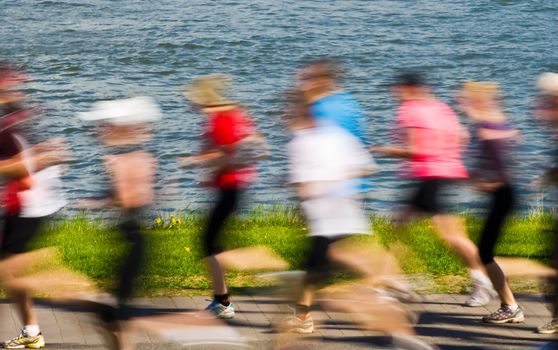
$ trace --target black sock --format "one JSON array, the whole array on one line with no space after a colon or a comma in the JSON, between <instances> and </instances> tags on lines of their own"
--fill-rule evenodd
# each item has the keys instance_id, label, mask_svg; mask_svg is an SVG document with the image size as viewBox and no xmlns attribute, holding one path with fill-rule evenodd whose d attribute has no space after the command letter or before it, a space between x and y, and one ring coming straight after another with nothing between
<instances>
[{"instance_id":1,"label":"black sock","mask_svg":"<svg viewBox=\"0 0 558 350\"><path fill-rule=\"evenodd\" d=\"M225 293L227 294L217 295L215 293L214 298L215 300L221 304L225 306L229 306L230 304L229 297L229 293Z\"/></svg>"}]
</instances>

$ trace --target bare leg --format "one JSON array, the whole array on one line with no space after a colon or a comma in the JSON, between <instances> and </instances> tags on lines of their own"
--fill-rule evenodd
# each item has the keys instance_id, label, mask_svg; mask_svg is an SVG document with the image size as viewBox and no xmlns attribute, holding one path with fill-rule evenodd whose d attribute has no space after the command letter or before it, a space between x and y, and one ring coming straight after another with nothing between
<instances>
[{"instance_id":1,"label":"bare leg","mask_svg":"<svg viewBox=\"0 0 558 350\"><path fill-rule=\"evenodd\" d=\"M328 252L328 256L330 260L342 265L365 278L368 282L373 282L379 277L393 276L401 273L401 269L397 260L387 249L377 242L370 243L364 246L359 243L348 242L345 240L333 243Z\"/></svg>"},{"instance_id":2,"label":"bare leg","mask_svg":"<svg viewBox=\"0 0 558 350\"><path fill-rule=\"evenodd\" d=\"M33 303L28 291L24 289L20 288L13 287L11 288L7 285L16 278L13 273L15 271L11 270L9 271L2 271L0 274L0 285L4 285L17 307L22 321L23 325L35 325L38 323L36 315L33 308Z\"/></svg>"},{"instance_id":3,"label":"bare leg","mask_svg":"<svg viewBox=\"0 0 558 350\"><path fill-rule=\"evenodd\" d=\"M212 278L214 293L216 295L223 295L228 293L228 289L225 282L224 271L221 265L218 260L215 256L210 256L206 258L206 263Z\"/></svg>"},{"instance_id":4,"label":"bare leg","mask_svg":"<svg viewBox=\"0 0 558 350\"><path fill-rule=\"evenodd\" d=\"M32 300L27 291L23 291L10 291L10 294L14 301L17 306L22 321L24 325L34 325L38 324L37 318L33 308L33 304Z\"/></svg>"},{"instance_id":5,"label":"bare leg","mask_svg":"<svg viewBox=\"0 0 558 350\"><path fill-rule=\"evenodd\" d=\"M462 259L466 266L470 269L474 270L485 271L484 267L480 259L477 246L466 236L462 221L458 218L452 215L439 214L431 217L439 237L445 241Z\"/></svg>"},{"instance_id":6,"label":"bare leg","mask_svg":"<svg viewBox=\"0 0 558 350\"><path fill-rule=\"evenodd\" d=\"M509 305L515 305L516 301L510 287L504 274L496 262L492 262L494 263L487 264L486 267L487 274L491 281L502 302L503 303Z\"/></svg>"},{"instance_id":7,"label":"bare leg","mask_svg":"<svg viewBox=\"0 0 558 350\"><path fill-rule=\"evenodd\" d=\"M311 286L305 286L302 291L301 296L298 302L299 305L303 305L309 307L311 306L313 301L314 295L314 288Z\"/></svg>"}]
</instances>

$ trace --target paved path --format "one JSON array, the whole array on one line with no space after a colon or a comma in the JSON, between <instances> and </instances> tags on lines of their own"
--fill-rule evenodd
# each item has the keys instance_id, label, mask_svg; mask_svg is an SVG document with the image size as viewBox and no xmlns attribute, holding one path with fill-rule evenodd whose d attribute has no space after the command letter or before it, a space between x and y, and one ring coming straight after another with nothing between
<instances>
[{"instance_id":1,"label":"paved path","mask_svg":"<svg viewBox=\"0 0 558 350\"><path fill-rule=\"evenodd\" d=\"M532 349L553 338L533 333L536 326L548 320L550 315L539 295L519 295L518 298L525 311L526 322L522 324L488 325L479 321L480 317L499 306L495 301L485 308L466 308L461 306L466 295L427 295L422 302L412 304L411 308L421 314L416 329L421 339L431 344L435 344L445 350L472 349ZM91 316L85 313L54 308L48 302L39 302L38 312L49 349L61 349L98 350L103 348L102 338L92 324ZM347 315L334 312L328 312L321 310L313 314L314 319L320 323L315 334L309 337L291 338L299 345L291 349L388 349L389 340L376 334L359 330ZM273 334L270 330L270 324L279 317L284 316L285 306L273 298L256 296L237 296L235 300L238 310L237 317L228 323L232 328L227 327L211 330L217 338L226 339L231 336L231 330L246 339L255 349L270 349ZM140 311L146 314L164 311L189 311L202 309L209 301L205 297L182 297L168 298L138 298L135 303L142 306ZM13 309L5 302L0 302L0 335L1 339L13 337L18 331L19 325ZM152 335L141 333L140 338L140 349L232 349L236 347L222 345L181 347L177 345L163 345L161 340ZM185 338L202 335L198 334L181 334Z\"/></svg>"}]
</instances>

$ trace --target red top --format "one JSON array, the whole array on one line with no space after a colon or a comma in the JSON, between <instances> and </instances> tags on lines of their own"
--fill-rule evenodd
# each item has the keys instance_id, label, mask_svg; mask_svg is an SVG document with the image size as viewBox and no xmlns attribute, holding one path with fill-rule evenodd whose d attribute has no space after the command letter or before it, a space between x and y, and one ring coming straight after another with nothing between
<instances>
[{"instance_id":1,"label":"red top","mask_svg":"<svg viewBox=\"0 0 558 350\"><path fill-rule=\"evenodd\" d=\"M32 185L32 180L30 176L28 176L23 178L9 181L5 187L4 205L5 213L10 216L19 214L21 210L22 202L19 196L20 192L30 189Z\"/></svg>"},{"instance_id":2,"label":"red top","mask_svg":"<svg viewBox=\"0 0 558 350\"><path fill-rule=\"evenodd\" d=\"M235 143L256 132L249 117L244 111L238 108L228 110L209 113L209 119L207 136L213 145L221 147L225 153L229 154L234 152ZM228 171L226 170L217 172L214 185L222 189L237 189L246 187L251 181L255 177L256 171L255 167L247 167Z\"/></svg>"},{"instance_id":3,"label":"red top","mask_svg":"<svg viewBox=\"0 0 558 350\"><path fill-rule=\"evenodd\" d=\"M2 128L0 132L0 159L4 160L9 159L18 154L22 151L22 146L16 135L16 131L13 127L17 122L18 118L26 114L23 110L19 110L4 116L0 120L0 128ZM26 190L30 189L32 185L31 176L22 176L24 177L12 178L8 178L3 188L3 192L0 196L0 206L4 206L4 210L7 215L17 215L21 209L21 204L19 193Z\"/></svg>"}]
</instances>

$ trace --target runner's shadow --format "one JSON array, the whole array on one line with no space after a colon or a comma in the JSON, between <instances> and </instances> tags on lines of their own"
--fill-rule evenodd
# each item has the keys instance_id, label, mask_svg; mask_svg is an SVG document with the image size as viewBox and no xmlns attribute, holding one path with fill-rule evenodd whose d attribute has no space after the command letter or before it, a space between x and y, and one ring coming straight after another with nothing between
<instances>
[{"instance_id":1,"label":"runner's shadow","mask_svg":"<svg viewBox=\"0 0 558 350\"><path fill-rule=\"evenodd\" d=\"M75 300L77 301L55 301L44 299L34 300L34 304L38 306L50 307L65 311L78 312L96 312L100 310L114 310L114 307L104 304ZM173 313L194 312L199 310L183 308L164 308L149 306L134 305L130 309L130 315L133 317L156 316L157 315Z\"/></svg>"},{"instance_id":2,"label":"runner's shadow","mask_svg":"<svg viewBox=\"0 0 558 350\"><path fill-rule=\"evenodd\" d=\"M526 330L516 325L498 325L498 327L458 316L444 313L429 313L422 315L415 329L418 335L435 339L437 339L437 345L442 349L467 349L476 347L479 349L486 349L501 348L505 346L524 349L539 345L549 340L544 338L528 338L515 335L511 330ZM456 340L467 342L467 346L459 345L455 344ZM472 329L464 329L460 326L465 326Z\"/></svg>"},{"instance_id":3,"label":"runner's shadow","mask_svg":"<svg viewBox=\"0 0 558 350\"><path fill-rule=\"evenodd\" d=\"M488 333L491 333L491 330L497 331L502 329L509 330L514 330L525 331L527 330L525 325L521 323L513 324L512 323L503 325L499 324L493 324L482 322L481 315L477 315L458 313L424 313L420 315L418 323L416 327L418 328L428 326L440 326L447 325L464 326L477 328L480 330L484 330Z\"/></svg>"},{"instance_id":4,"label":"runner's shadow","mask_svg":"<svg viewBox=\"0 0 558 350\"><path fill-rule=\"evenodd\" d=\"M351 337L326 337L321 338L323 342L328 343L339 343L346 344L348 343L356 345L371 347L371 349L377 349L379 346L379 349L393 349L393 338L389 336L373 336Z\"/></svg>"}]
</instances>

